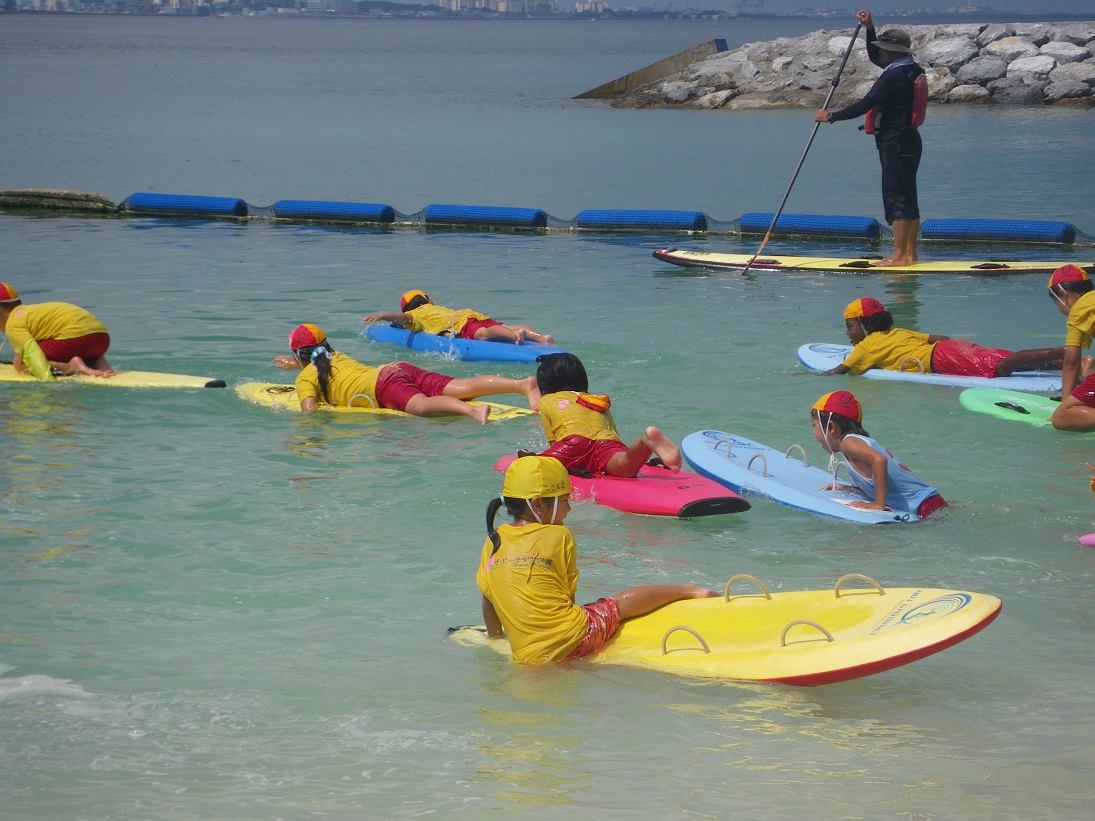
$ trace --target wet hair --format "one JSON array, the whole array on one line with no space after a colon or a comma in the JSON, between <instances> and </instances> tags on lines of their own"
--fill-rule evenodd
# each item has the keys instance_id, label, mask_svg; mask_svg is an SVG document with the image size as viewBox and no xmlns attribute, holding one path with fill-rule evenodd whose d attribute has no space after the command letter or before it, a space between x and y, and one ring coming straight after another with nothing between
<instances>
[{"instance_id":1,"label":"wet hair","mask_svg":"<svg viewBox=\"0 0 1095 821\"><path fill-rule=\"evenodd\" d=\"M1053 298L1053 292L1054 288L1059 288L1067 292L1078 294L1083 294L1092 291L1095 285L1089 278L1082 280L1061 282L1049 289L1051 298Z\"/></svg>"},{"instance_id":2,"label":"wet hair","mask_svg":"<svg viewBox=\"0 0 1095 821\"><path fill-rule=\"evenodd\" d=\"M430 300L428 296L424 295L418 295L408 302L406 306L403 310L405 313L427 304L430 304Z\"/></svg>"},{"instance_id":3,"label":"wet hair","mask_svg":"<svg viewBox=\"0 0 1095 821\"><path fill-rule=\"evenodd\" d=\"M830 423L836 425L842 437L850 433L859 435L869 437L868 433L861 425L851 418L835 412L811 409L811 417L818 419L825 428ZM826 414L828 418L823 418L821 414Z\"/></svg>"},{"instance_id":4,"label":"wet hair","mask_svg":"<svg viewBox=\"0 0 1095 821\"><path fill-rule=\"evenodd\" d=\"M569 353L543 354L536 358L539 363L536 373L537 385L542 395L563 391L589 392L588 376L582 363L578 357Z\"/></svg>"},{"instance_id":5,"label":"wet hair","mask_svg":"<svg viewBox=\"0 0 1095 821\"><path fill-rule=\"evenodd\" d=\"M335 351L328 339L319 345L302 347L293 352L305 366L310 362L315 365L319 376L319 385L323 401L330 404L328 389L331 373L331 356Z\"/></svg>"},{"instance_id":6,"label":"wet hair","mask_svg":"<svg viewBox=\"0 0 1095 821\"><path fill-rule=\"evenodd\" d=\"M884 331L888 330L892 327L894 322L892 314L888 310L884 310L869 316L857 317L865 334L869 334L878 331Z\"/></svg>"},{"instance_id":7,"label":"wet hair","mask_svg":"<svg viewBox=\"0 0 1095 821\"><path fill-rule=\"evenodd\" d=\"M526 518L530 511L529 500L509 497L495 497L488 505L486 511L486 522L488 536L493 545L492 555L501 547L501 539L494 524L498 510L504 505L509 515L514 519Z\"/></svg>"}]
</instances>

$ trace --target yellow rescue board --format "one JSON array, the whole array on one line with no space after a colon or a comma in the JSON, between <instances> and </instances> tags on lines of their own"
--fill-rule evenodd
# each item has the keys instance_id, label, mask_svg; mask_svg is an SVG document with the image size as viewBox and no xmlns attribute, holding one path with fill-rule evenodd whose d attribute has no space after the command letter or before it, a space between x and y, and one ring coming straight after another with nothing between
<instances>
[{"instance_id":1,"label":"yellow rescue board","mask_svg":"<svg viewBox=\"0 0 1095 821\"><path fill-rule=\"evenodd\" d=\"M876 267L879 258L844 258L812 257L765 253L755 258L753 254L730 254L669 248L655 250L652 255L658 260L685 267L740 271L748 265L751 272L861 272L868 271L891 274L958 274L995 275L1025 273L1040 273L1047 276L1062 265L1073 264L1091 273L1095 272L1095 261L1048 261L992 259L981 259L941 261L925 260L903 266Z\"/></svg>"},{"instance_id":2,"label":"yellow rescue board","mask_svg":"<svg viewBox=\"0 0 1095 821\"><path fill-rule=\"evenodd\" d=\"M206 377L164 373L133 371L120 371L113 376L104 378L83 375L59 376L53 381L59 383L73 383L98 385L110 387L145 388L187 388L226 387L226 383L222 380ZM41 382L33 375L16 373L13 365L0 363L0 381L19 382Z\"/></svg>"},{"instance_id":3,"label":"yellow rescue board","mask_svg":"<svg viewBox=\"0 0 1095 821\"><path fill-rule=\"evenodd\" d=\"M972 592L933 588L884 588L866 577L851 573L829 590L771 593L757 580L745 575L730 579L724 597L676 602L644 616L623 622L609 645L582 660L591 663L631 666L688 676L815 686L858 678L889 670L941 651L976 634L995 619L1003 605L997 597ZM484 628L468 627L452 631L452 638L463 643L486 646L509 656L508 641L486 639ZM741 579L755 583L762 592L730 595L730 586ZM854 579L870 583L870 588L846 586Z\"/></svg>"},{"instance_id":4,"label":"yellow rescue board","mask_svg":"<svg viewBox=\"0 0 1095 821\"><path fill-rule=\"evenodd\" d=\"M263 406L286 411L300 412L300 404L294 386L285 384L249 382L236 386L235 391L240 397ZM400 411L384 408L375 408L364 404L348 407L320 404L316 410L325 412L359 414L365 414L375 417L408 417L413 415ZM491 410L487 421L496 421L529 416L535 413L530 409L495 403L469 402L473 405L489 405ZM362 402L369 401L363 397Z\"/></svg>"}]
</instances>

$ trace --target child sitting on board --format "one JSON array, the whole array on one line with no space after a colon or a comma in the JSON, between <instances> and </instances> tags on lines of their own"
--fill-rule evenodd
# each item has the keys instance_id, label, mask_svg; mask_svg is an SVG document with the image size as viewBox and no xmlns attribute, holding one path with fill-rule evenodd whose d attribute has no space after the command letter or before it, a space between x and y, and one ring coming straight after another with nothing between
<instances>
[{"instance_id":1,"label":"child sitting on board","mask_svg":"<svg viewBox=\"0 0 1095 821\"><path fill-rule=\"evenodd\" d=\"M1083 349L1090 347L1095 328L1095 288L1087 272L1077 266L1069 264L1054 270L1048 283L1049 294L1062 314L1067 315L1067 328L1062 369L1062 399L1051 418L1053 427L1060 430L1086 432L1095 430L1095 378L1092 358L1082 356Z\"/></svg>"},{"instance_id":2,"label":"child sitting on board","mask_svg":"<svg viewBox=\"0 0 1095 821\"><path fill-rule=\"evenodd\" d=\"M853 501L851 507L866 510L896 510L914 511L920 520L948 505L936 489L919 480L905 465L896 460L892 453L868 435L861 425L863 417L860 402L848 391L835 391L824 395L812 407L811 414L814 436L830 455L840 452L846 458L849 474L855 484L851 486L834 483L823 486L820 490L860 490L870 501Z\"/></svg>"},{"instance_id":3,"label":"child sitting on board","mask_svg":"<svg viewBox=\"0 0 1095 821\"><path fill-rule=\"evenodd\" d=\"M505 473L501 498L492 499L486 511L487 535L475 581L482 594L482 610L489 638L508 638L514 660L525 663L559 662L587 655L600 649L615 633L621 620L643 615L677 600L713 597L718 593L696 585L654 585L631 588L581 607L575 603L579 573L576 564L576 544L571 531L562 524L570 510L570 482L568 472L557 459L529 455L514 460ZM504 504L513 521L495 528L495 516Z\"/></svg>"},{"instance_id":4,"label":"child sitting on board","mask_svg":"<svg viewBox=\"0 0 1095 821\"><path fill-rule=\"evenodd\" d=\"M1035 349L1016 351L986 348L969 341L893 327L893 317L877 299L868 297L856 299L848 305L844 313L846 333L854 348L842 363L823 373L827 375L852 373L858 375L871 368L891 370L910 370L909 365L926 373L984 377L1008 376L1018 371L1041 370L1056 370L1062 366L1064 348Z\"/></svg>"},{"instance_id":5,"label":"child sitting on board","mask_svg":"<svg viewBox=\"0 0 1095 821\"><path fill-rule=\"evenodd\" d=\"M375 367L360 363L346 355L335 351L322 329L312 324L302 324L288 335L293 357L279 356L272 361L281 369L302 369L295 382L301 412L312 412L322 403L338 406L357 406L392 409L423 417L454 415L465 415L485 425L490 412L490 405L472 405L465 401L488 395L518 393L525 395L532 410L538 410L539 392L534 378L518 379L489 375L458 378L424 370L403 361Z\"/></svg>"},{"instance_id":6,"label":"child sitting on board","mask_svg":"<svg viewBox=\"0 0 1095 821\"><path fill-rule=\"evenodd\" d=\"M539 455L557 458L568 471L577 475L604 475L622 477L634 477L653 455L657 455L663 465L675 473L682 468L682 457L679 448L656 427L647 427L643 435L629 446L624 443L617 431L610 411L611 401L607 395L589 395L588 376L579 358L569 352L538 356L539 365L535 376L541 395L539 410L549 447Z\"/></svg>"},{"instance_id":7,"label":"child sitting on board","mask_svg":"<svg viewBox=\"0 0 1095 821\"><path fill-rule=\"evenodd\" d=\"M526 339L548 345L555 345L552 335L543 334L526 325L509 326L471 309L454 310L443 306L435 305L425 293L419 290L412 290L403 294L400 301L401 311L370 314L363 317L365 322L388 321L396 323L408 330L485 341L496 341L522 344Z\"/></svg>"}]
</instances>

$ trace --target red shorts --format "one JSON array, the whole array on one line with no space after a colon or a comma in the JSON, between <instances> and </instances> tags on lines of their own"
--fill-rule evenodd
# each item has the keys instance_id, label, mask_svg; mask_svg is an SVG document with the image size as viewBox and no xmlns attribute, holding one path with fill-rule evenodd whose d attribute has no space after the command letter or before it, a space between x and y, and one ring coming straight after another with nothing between
<instances>
[{"instance_id":1,"label":"red shorts","mask_svg":"<svg viewBox=\"0 0 1095 821\"><path fill-rule=\"evenodd\" d=\"M613 597L603 597L593 603L581 606L587 617L587 626L585 636L579 644L564 660L568 660L588 655L602 648L614 634L619 626L620 616L618 603Z\"/></svg>"},{"instance_id":2,"label":"red shorts","mask_svg":"<svg viewBox=\"0 0 1095 821\"><path fill-rule=\"evenodd\" d=\"M406 362L396 362L382 368L377 379L375 393L380 407L404 411L408 402L417 395L433 397L442 395L445 387L455 378L447 375L426 371Z\"/></svg>"},{"instance_id":3,"label":"red shorts","mask_svg":"<svg viewBox=\"0 0 1095 821\"><path fill-rule=\"evenodd\" d=\"M469 318L465 323L459 334L460 338L474 339L476 331L482 328L488 328L504 324L496 320L488 318L483 320L479 320L474 318Z\"/></svg>"},{"instance_id":4,"label":"red shorts","mask_svg":"<svg viewBox=\"0 0 1095 821\"><path fill-rule=\"evenodd\" d=\"M579 435L570 435L553 443L538 455L554 457L559 460L568 471L581 470L596 474L603 474L610 458L617 453L627 451L627 446L619 440L595 440Z\"/></svg>"},{"instance_id":5,"label":"red shorts","mask_svg":"<svg viewBox=\"0 0 1095 821\"><path fill-rule=\"evenodd\" d=\"M947 506L946 501L938 494L934 494L923 501L919 507L917 513L918 519L925 519L934 512Z\"/></svg>"},{"instance_id":6,"label":"red shorts","mask_svg":"<svg viewBox=\"0 0 1095 821\"><path fill-rule=\"evenodd\" d=\"M1095 374L1092 375L1083 380L1070 395L1085 405L1091 407L1095 407Z\"/></svg>"},{"instance_id":7,"label":"red shorts","mask_svg":"<svg viewBox=\"0 0 1095 821\"><path fill-rule=\"evenodd\" d=\"M999 362L1013 353L1009 350L985 348L967 340L957 339L941 340L935 344L931 358L931 368L935 373L954 375L987 377L992 378L996 376L996 369Z\"/></svg>"},{"instance_id":8,"label":"red shorts","mask_svg":"<svg viewBox=\"0 0 1095 821\"><path fill-rule=\"evenodd\" d=\"M38 340L38 345L49 361L60 362L67 362L77 356L85 360L95 360L104 355L109 348L110 340L109 334L100 332L69 339L57 340L53 339L45 340Z\"/></svg>"}]
</instances>

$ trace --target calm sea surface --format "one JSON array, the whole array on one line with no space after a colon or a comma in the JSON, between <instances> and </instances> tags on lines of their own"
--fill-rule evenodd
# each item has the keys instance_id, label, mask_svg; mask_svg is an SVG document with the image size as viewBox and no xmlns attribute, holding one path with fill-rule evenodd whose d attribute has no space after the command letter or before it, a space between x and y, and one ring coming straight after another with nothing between
<instances>
[{"instance_id":1,"label":"calm sea surface","mask_svg":"<svg viewBox=\"0 0 1095 821\"><path fill-rule=\"evenodd\" d=\"M639 671L576 666L531 670L445 640L445 628L481 620L474 576L497 456L543 442L534 420L480 427L461 421L306 418L250 407L229 391L129 391L77 386L0 386L0 818L248 818L475 817L523 811L533 817L996 818L1078 817L1094 800L1095 552L1074 543L1095 525L1084 460L1095 459L1095 439L977 417L961 409L954 389L807 376L794 351L804 341L843 341L841 310L855 296L880 297L903 325L1014 349L1061 344L1064 326L1038 277L962 278L697 274L654 262L650 250L667 244L752 252L756 240L722 236L516 234L0 215L0 275L30 301L67 300L87 306L110 326L116 367L284 382L269 362L298 322L319 323L342 351L377 364L401 354L361 339L361 314L392 309L408 287L548 331L582 357L626 437L655 422L676 439L710 426L825 458L810 432L808 409L821 393L844 386L863 399L867 428L953 504L924 525L866 529L755 500L746 514L687 521L635 517L578 504L569 521L580 542L583 602L635 584L687 580L715 586L747 572L782 590L826 587L850 571L893 585L958 587L1000 595L1004 613L987 631L951 650L877 677L815 689L695 681ZM0 15L0 186L92 190L118 201L137 191L240 197L257 206L288 198L382 202L410 214L432 203L537 207L565 220L588 208L688 208L725 220L776 207L813 126L810 112L618 111L571 96L715 36L738 44L815 30L814 22L433 22L29 17ZM933 107L926 127L921 199L927 216L1066 220L1094 234L1092 111ZM869 140L852 127L820 129L786 211L879 216L877 159ZM447 362L412 353L413 362L455 374L527 374L523 366ZM1091 261L1095 250L992 247L991 253ZM860 243L775 244L789 251L852 252ZM991 249L927 247L926 256L981 256Z\"/></svg>"}]
</instances>

